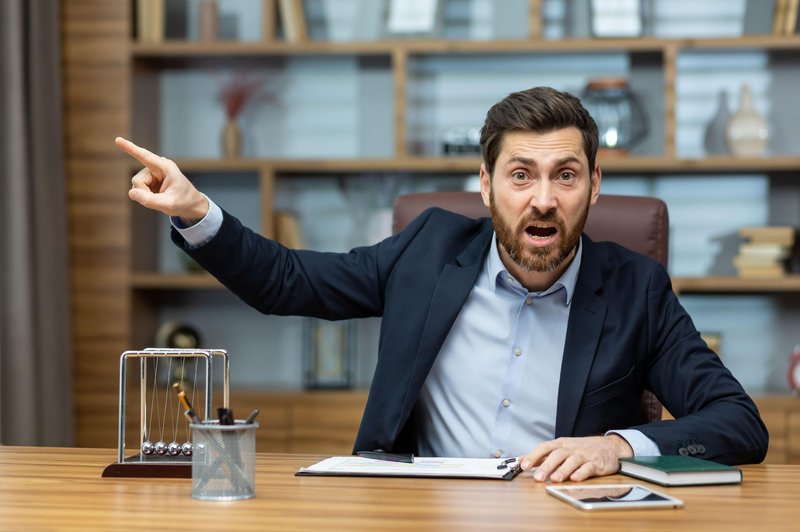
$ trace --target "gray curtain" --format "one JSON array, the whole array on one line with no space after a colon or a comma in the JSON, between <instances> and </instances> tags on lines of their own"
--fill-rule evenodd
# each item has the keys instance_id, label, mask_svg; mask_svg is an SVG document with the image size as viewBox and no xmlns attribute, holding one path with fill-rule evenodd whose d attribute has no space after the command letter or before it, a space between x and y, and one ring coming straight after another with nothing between
<instances>
[{"instance_id":1,"label":"gray curtain","mask_svg":"<svg viewBox=\"0 0 800 532\"><path fill-rule=\"evenodd\" d=\"M59 0L0 0L0 443L18 445L71 445L73 441L72 386L69 310L69 287L65 174L63 164L62 96L61 92Z\"/></svg>"}]
</instances>

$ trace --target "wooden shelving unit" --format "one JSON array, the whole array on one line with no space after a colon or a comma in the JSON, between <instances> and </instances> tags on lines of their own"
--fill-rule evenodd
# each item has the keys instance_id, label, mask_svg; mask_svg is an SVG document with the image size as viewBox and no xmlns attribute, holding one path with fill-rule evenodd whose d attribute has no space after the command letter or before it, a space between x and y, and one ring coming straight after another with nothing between
<instances>
[{"instance_id":1,"label":"wooden shelving unit","mask_svg":"<svg viewBox=\"0 0 800 532\"><path fill-rule=\"evenodd\" d=\"M275 0L264 0L265 37L260 42L138 42L133 35L134 2L130 0L66 0L64 11L66 126L70 141L68 154L74 320L73 324L77 426L77 444L85 446L112 446L116 444L116 359L120 352L135 345L134 340L148 337L156 325L152 310L166 291L219 291L223 287L207 274L168 274L157 271L152 239L156 229L155 218L133 211L126 194L133 165L112 146L115 135L143 135L136 139L158 148L158 133L154 124L159 108L156 82L160 69L222 62L252 61L260 58L331 57L377 58L388 67L393 84L386 104L392 106L394 142L390 154L377 158L307 159L265 158L243 159L175 159L185 173L246 172L257 175L262 234L272 235L272 199L276 180L304 174L359 174L372 172L476 174L481 161L474 157L432 157L415 155L409 145L407 117L410 63L421 56L515 56L541 53L566 55L617 52L642 61L661 74L658 126L664 139L659 154L600 159L605 174L678 175L708 175L753 172L765 173L790 182L800 177L800 156L781 154L763 158L712 157L686 160L675 155L677 63L681 53L756 50L783 56L800 51L800 37L746 36L737 38L541 39L541 0L529 1L529 39L486 41L418 39L366 42L282 42L276 37ZM676 278L673 285L679 294L775 294L800 292L800 275L777 279L744 279L729 277ZM302 402L309 412L323 408L331 396L289 392L278 401L276 392L259 390L245 393L253 405ZM796 398L768 398L775 424L782 418L784 434L797 434L780 409L794 407ZM364 399L363 391L337 395L352 403L346 424L351 431L352 413ZM301 415L285 406L281 419ZM303 449L327 452L313 443ZM94 23L90 30L85 23L89 17ZM296 449L289 443L279 449Z\"/></svg>"},{"instance_id":2,"label":"wooden shelving unit","mask_svg":"<svg viewBox=\"0 0 800 532\"><path fill-rule=\"evenodd\" d=\"M785 293L795 293L800 292L800 275L787 275L786 277L776 278L749 278L717 276L698 277L694 278L688 277L681 277L673 278L673 289L680 294L698 293L703 294L733 294L738 293L742 294Z\"/></svg>"}]
</instances>

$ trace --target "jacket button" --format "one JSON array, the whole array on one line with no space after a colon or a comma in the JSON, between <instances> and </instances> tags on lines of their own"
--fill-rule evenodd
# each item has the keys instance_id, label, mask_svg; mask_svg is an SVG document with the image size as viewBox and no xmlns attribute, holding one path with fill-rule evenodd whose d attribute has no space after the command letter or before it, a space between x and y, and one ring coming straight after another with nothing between
<instances>
[{"instance_id":1,"label":"jacket button","mask_svg":"<svg viewBox=\"0 0 800 532\"><path fill-rule=\"evenodd\" d=\"M705 453L706 450L704 446L702 445L697 445L697 451L700 455L701 454Z\"/></svg>"},{"instance_id":2,"label":"jacket button","mask_svg":"<svg viewBox=\"0 0 800 532\"><path fill-rule=\"evenodd\" d=\"M689 453L687 449L688 448L682 447L678 449L678 451L679 455L683 456L687 456Z\"/></svg>"}]
</instances>

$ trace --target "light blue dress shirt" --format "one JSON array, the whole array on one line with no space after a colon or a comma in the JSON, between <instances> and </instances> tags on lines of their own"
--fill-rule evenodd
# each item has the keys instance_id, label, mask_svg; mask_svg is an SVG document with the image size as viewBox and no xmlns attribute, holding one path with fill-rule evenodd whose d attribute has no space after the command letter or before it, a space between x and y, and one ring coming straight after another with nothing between
<instances>
[{"instance_id":1,"label":"light blue dress shirt","mask_svg":"<svg viewBox=\"0 0 800 532\"><path fill-rule=\"evenodd\" d=\"M221 208L206 196L209 205L209 209L204 218L194 225L187 227L182 224L179 217L170 217L171 224L182 236L191 248L199 247L211 240L217 233L222 225L223 215Z\"/></svg>"},{"instance_id":2,"label":"light blue dress shirt","mask_svg":"<svg viewBox=\"0 0 800 532\"><path fill-rule=\"evenodd\" d=\"M559 378L571 301L581 261L581 243L572 263L553 286L541 293L528 292L505 268L500 259L494 236L491 247L477 281L449 334L421 391L417 413L418 455L423 456L483 457L516 456L529 453L537 444L554 438ZM215 236L222 224L223 214L219 206L208 198L209 210L205 217L195 225L184 227L176 216L170 221L191 247L200 247ZM637 456L661 454L657 445L638 430L609 430L626 438Z\"/></svg>"},{"instance_id":3,"label":"light blue dress shirt","mask_svg":"<svg viewBox=\"0 0 800 532\"><path fill-rule=\"evenodd\" d=\"M502 457L526 454L539 444L554 438L559 380L570 307L581 262L582 243L578 248L575 258L556 283L543 292L528 292L504 267L499 255L495 236L475 285L448 335L423 386L416 412L417 451L420 456ZM657 445L638 430L611 430L627 440L637 455L660 455Z\"/></svg>"}]
</instances>

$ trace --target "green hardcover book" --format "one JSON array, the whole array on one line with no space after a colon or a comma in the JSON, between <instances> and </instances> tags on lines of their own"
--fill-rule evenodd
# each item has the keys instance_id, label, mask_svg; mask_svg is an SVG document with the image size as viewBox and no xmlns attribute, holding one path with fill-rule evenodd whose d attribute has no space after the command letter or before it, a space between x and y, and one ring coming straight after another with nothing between
<instances>
[{"instance_id":1,"label":"green hardcover book","mask_svg":"<svg viewBox=\"0 0 800 532\"><path fill-rule=\"evenodd\" d=\"M698 485L711 484L731 484L742 483L742 472L738 468L688 456L665 455L663 456L646 456L620 459L621 465L620 473L666 486Z\"/></svg>"}]
</instances>

